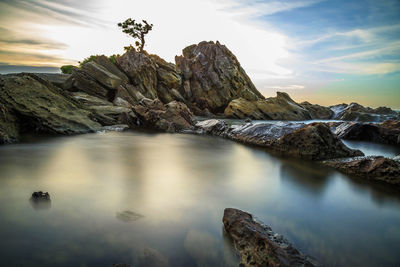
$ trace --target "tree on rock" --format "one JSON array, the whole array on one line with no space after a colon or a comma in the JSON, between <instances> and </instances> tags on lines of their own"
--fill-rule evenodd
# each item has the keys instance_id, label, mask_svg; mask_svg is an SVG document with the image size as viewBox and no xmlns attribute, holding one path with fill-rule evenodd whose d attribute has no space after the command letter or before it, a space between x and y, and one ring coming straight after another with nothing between
<instances>
[{"instance_id":1,"label":"tree on rock","mask_svg":"<svg viewBox=\"0 0 400 267\"><path fill-rule=\"evenodd\" d=\"M136 47L138 48L140 52L143 52L143 50L145 43L145 35L149 33L152 29L153 28L153 24L149 24L146 20L142 20L142 23L136 23L133 19L129 18L122 23L118 23L118 27L122 28L122 31L135 39L139 39L139 40L135 42ZM124 49L128 50L133 46L129 46Z\"/></svg>"}]
</instances>

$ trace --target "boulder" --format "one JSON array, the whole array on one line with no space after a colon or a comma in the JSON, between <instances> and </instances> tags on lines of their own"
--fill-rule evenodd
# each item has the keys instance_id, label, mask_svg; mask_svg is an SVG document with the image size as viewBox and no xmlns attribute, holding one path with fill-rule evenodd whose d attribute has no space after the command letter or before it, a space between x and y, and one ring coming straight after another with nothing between
<instances>
[{"instance_id":1,"label":"boulder","mask_svg":"<svg viewBox=\"0 0 400 267\"><path fill-rule=\"evenodd\" d=\"M120 78L122 86L123 85L129 83L129 78L119 69L117 65L110 61L109 58L103 55L99 55L101 56L97 56L94 61L99 65L100 65L108 71L119 78Z\"/></svg>"},{"instance_id":2,"label":"boulder","mask_svg":"<svg viewBox=\"0 0 400 267\"><path fill-rule=\"evenodd\" d=\"M254 101L265 98L257 90L241 66L238 60L228 48L217 41L216 43L212 42L202 42L196 45L192 45L183 49L183 55L175 58L176 66L182 74L182 86L179 91L186 100L201 109L207 109L214 113L222 113L228 104L234 99L239 98L243 98L249 101Z\"/></svg>"},{"instance_id":3,"label":"boulder","mask_svg":"<svg viewBox=\"0 0 400 267\"><path fill-rule=\"evenodd\" d=\"M54 85L59 87L62 88L63 88L65 83L66 83L70 76L70 74L66 74L48 73L36 73L34 74L41 78L47 80Z\"/></svg>"},{"instance_id":4,"label":"boulder","mask_svg":"<svg viewBox=\"0 0 400 267\"><path fill-rule=\"evenodd\" d=\"M224 112L224 115L229 118L234 118L243 119L247 118L263 120L307 120L312 119L310 112L292 100L288 94L281 92L277 92L277 97L271 97L266 99L262 99L255 101L249 101L243 98L233 99L228 105Z\"/></svg>"},{"instance_id":5,"label":"boulder","mask_svg":"<svg viewBox=\"0 0 400 267\"><path fill-rule=\"evenodd\" d=\"M389 184L397 186L400 186L400 161L395 159L387 158L380 156L371 156L367 157L361 157L346 159L342 159L323 161L322 164L336 169L341 172L354 177L360 177L367 180Z\"/></svg>"},{"instance_id":6,"label":"boulder","mask_svg":"<svg viewBox=\"0 0 400 267\"><path fill-rule=\"evenodd\" d=\"M101 125L90 119L91 113L81 108L79 104L61 89L33 74L15 74L11 75L4 75L0 77L0 102L18 119L19 125L19 131L26 132L41 132L59 134L74 134L92 132L101 129Z\"/></svg>"},{"instance_id":7,"label":"boulder","mask_svg":"<svg viewBox=\"0 0 400 267\"><path fill-rule=\"evenodd\" d=\"M173 101L167 104L163 104L160 100L156 99L152 100L145 98L143 98L139 105L135 105L133 108L139 119L139 123L144 126L152 129L170 132L179 132L193 129L194 123L194 117L190 110L184 103Z\"/></svg>"},{"instance_id":8,"label":"boulder","mask_svg":"<svg viewBox=\"0 0 400 267\"><path fill-rule=\"evenodd\" d=\"M107 69L93 61L84 64L81 68L85 73L89 75L102 85L107 88L115 90L121 85L121 79L117 76L107 70Z\"/></svg>"},{"instance_id":9,"label":"boulder","mask_svg":"<svg viewBox=\"0 0 400 267\"><path fill-rule=\"evenodd\" d=\"M236 141L251 145L263 147L273 152L283 155L312 160L320 160L347 157L361 156L364 154L360 151L351 149L345 146L339 138L333 134L328 125L323 123L314 123L310 124L296 123L277 124L269 123L261 123L257 124L247 123L239 125L235 125L229 126L224 122L217 120L207 120L196 123L196 132L215 135L227 138Z\"/></svg>"},{"instance_id":10,"label":"boulder","mask_svg":"<svg viewBox=\"0 0 400 267\"><path fill-rule=\"evenodd\" d=\"M237 209L229 208L224 210L223 223L224 229L233 242L234 246L240 257L241 261L240 266L267 266L276 267L293 266L306 267L317 266L317 263L309 257L303 254L284 238L280 235L274 233L270 227L260 222L256 221L252 215Z\"/></svg>"},{"instance_id":11,"label":"boulder","mask_svg":"<svg viewBox=\"0 0 400 267\"><path fill-rule=\"evenodd\" d=\"M308 110L310 114L312 119L321 119L328 120L332 118L334 114L333 110L331 108L322 106L317 104L312 104L306 101L307 102L304 102L300 103L300 107L301 106L307 110Z\"/></svg>"},{"instance_id":12,"label":"boulder","mask_svg":"<svg viewBox=\"0 0 400 267\"><path fill-rule=\"evenodd\" d=\"M334 133L340 138L350 140L366 141L394 145L400 145L399 141L400 131L400 121L388 120L378 124L355 122L346 122L342 123L335 128Z\"/></svg>"},{"instance_id":13,"label":"boulder","mask_svg":"<svg viewBox=\"0 0 400 267\"><path fill-rule=\"evenodd\" d=\"M145 52L140 53L134 50L136 49L131 49L123 55L117 58L117 64L122 71L128 76L133 87L135 91L136 90L146 97L146 98L153 99L157 98L157 66L149 55Z\"/></svg>"},{"instance_id":14,"label":"boulder","mask_svg":"<svg viewBox=\"0 0 400 267\"><path fill-rule=\"evenodd\" d=\"M400 119L399 113L389 108L385 107L380 107L375 109L363 106L357 103L352 103L348 105L346 104L342 104L329 107L334 111L334 115L333 119L339 120L352 121L377 122L380 122L391 119L396 120Z\"/></svg>"}]
</instances>

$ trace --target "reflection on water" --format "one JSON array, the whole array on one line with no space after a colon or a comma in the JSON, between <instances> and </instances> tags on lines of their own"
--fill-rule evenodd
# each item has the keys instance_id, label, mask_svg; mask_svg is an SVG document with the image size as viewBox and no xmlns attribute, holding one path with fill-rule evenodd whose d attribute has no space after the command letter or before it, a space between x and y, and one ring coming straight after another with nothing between
<instances>
[{"instance_id":1,"label":"reflection on water","mask_svg":"<svg viewBox=\"0 0 400 267\"><path fill-rule=\"evenodd\" d=\"M138 266L162 265L171 266L237 266L237 258L229 241L222 231L223 208L236 207L254 214L305 252L315 257L328 266L395 266L400 264L400 198L386 189L353 180L313 163L276 158L258 150L218 138L202 136L136 133L132 132L118 133L107 133L42 140L38 143L0 146L0 252L0 266L105 266L123 262ZM51 207L38 213L34 204L27 201L27 196L39 188L48 191L52 198Z\"/></svg>"},{"instance_id":2,"label":"reflection on water","mask_svg":"<svg viewBox=\"0 0 400 267\"><path fill-rule=\"evenodd\" d=\"M29 200L30 203L32 207L36 210L43 210L50 209L51 207L51 200L49 199L36 199L32 197Z\"/></svg>"},{"instance_id":3,"label":"reflection on water","mask_svg":"<svg viewBox=\"0 0 400 267\"><path fill-rule=\"evenodd\" d=\"M375 143L360 141L342 140L344 144L351 148L355 148L360 150L367 156L379 156L392 157L396 156L400 154L400 147L398 146L394 146L376 143Z\"/></svg>"}]
</instances>

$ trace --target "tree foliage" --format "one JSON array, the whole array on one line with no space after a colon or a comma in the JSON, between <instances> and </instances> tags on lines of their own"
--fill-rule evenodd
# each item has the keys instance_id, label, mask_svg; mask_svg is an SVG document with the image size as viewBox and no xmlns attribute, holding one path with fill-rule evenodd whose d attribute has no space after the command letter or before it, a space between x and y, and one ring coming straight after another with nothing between
<instances>
[{"instance_id":1,"label":"tree foliage","mask_svg":"<svg viewBox=\"0 0 400 267\"><path fill-rule=\"evenodd\" d=\"M138 22L137 24L133 19L129 18L122 23L118 23L118 26L121 28L123 32L132 37L135 39L139 39L135 42L135 46L140 50L138 51L143 52L143 50L145 43L145 35L149 33L152 29L153 28L153 24L149 24L146 20L142 20L142 23ZM125 47L125 50L128 50L132 48L132 44L131 46Z\"/></svg>"},{"instance_id":2,"label":"tree foliage","mask_svg":"<svg viewBox=\"0 0 400 267\"><path fill-rule=\"evenodd\" d=\"M71 74L73 69L77 68L76 66L72 65L63 65L65 66L61 66L61 68L60 68L62 73L65 74Z\"/></svg>"}]
</instances>

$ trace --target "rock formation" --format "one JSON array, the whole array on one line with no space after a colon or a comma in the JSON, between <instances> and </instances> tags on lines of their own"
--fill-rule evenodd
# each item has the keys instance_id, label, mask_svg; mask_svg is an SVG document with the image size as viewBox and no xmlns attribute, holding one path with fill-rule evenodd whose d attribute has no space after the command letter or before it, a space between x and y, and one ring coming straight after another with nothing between
<instances>
[{"instance_id":1,"label":"rock formation","mask_svg":"<svg viewBox=\"0 0 400 267\"><path fill-rule=\"evenodd\" d=\"M369 157L360 157L354 158L323 161L322 164L332 167L345 174L356 177L360 177L364 179L376 182L380 182L389 184L397 186L400 186L400 161L395 159L387 158L380 156L371 156Z\"/></svg>"},{"instance_id":2,"label":"rock formation","mask_svg":"<svg viewBox=\"0 0 400 267\"><path fill-rule=\"evenodd\" d=\"M355 103L348 104L350 105L344 104L337 105L329 107L335 112L333 118L331 119L350 121L378 122L380 122L391 119L398 120L400 119L400 114L397 112L385 107L381 107L374 109L367 107L363 107L362 105Z\"/></svg>"},{"instance_id":3,"label":"rock formation","mask_svg":"<svg viewBox=\"0 0 400 267\"><path fill-rule=\"evenodd\" d=\"M256 221L252 215L237 209L227 208L224 212L223 220L224 228L226 232L232 240L236 249L240 256L241 260L240 266L272 266L270 267L299 266L306 267L317 266L316 262L300 252L283 237L274 233L270 227Z\"/></svg>"},{"instance_id":4,"label":"rock formation","mask_svg":"<svg viewBox=\"0 0 400 267\"><path fill-rule=\"evenodd\" d=\"M287 93L277 92L277 97L273 97L265 99L261 99L254 101L250 101L243 98L235 99L230 102L224 111L224 115L229 118L235 118L242 119L247 118L263 120L308 120L313 119L309 111L292 100Z\"/></svg>"},{"instance_id":5,"label":"rock formation","mask_svg":"<svg viewBox=\"0 0 400 267\"><path fill-rule=\"evenodd\" d=\"M296 123L279 124L267 123L252 124L248 123L237 125L228 126L224 121L214 119L198 122L196 125L197 132L219 136L247 144L259 146L282 155L287 155L293 157L314 160L320 160L346 157L363 156L362 152L358 150L354 150L350 149L343 144L337 136L333 134L328 125L324 123L314 123L310 124Z\"/></svg>"},{"instance_id":6,"label":"rock formation","mask_svg":"<svg viewBox=\"0 0 400 267\"><path fill-rule=\"evenodd\" d=\"M334 114L333 110L330 108L315 104L312 104L308 102L303 102L299 104L301 106L307 110L308 110L310 114L312 119L323 119L328 120L332 118Z\"/></svg>"},{"instance_id":7,"label":"rock formation","mask_svg":"<svg viewBox=\"0 0 400 267\"><path fill-rule=\"evenodd\" d=\"M18 74L14 75L6 75L0 76L0 101L3 113L1 118L6 121L0 129L7 127L8 131L9 141L18 136L17 132L31 132L42 133L65 134L74 134L92 132L101 129L101 125L91 119L91 113L81 108L77 102L70 98L59 88L44 80L37 76L30 74Z\"/></svg>"},{"instance_id":8,"label":"rock formation","mask_svg":"<svg viewBox=\"0 0 400 267\"><path fill-rule=\"evenodd\" d=\"M238 60L229 49L217 42L201 42L201 43L187 47L183 51L183 55L175 58L176 64L182 75L183 86L180 92L187 101L200 109L207 109L213 113L222 113L232 99L242 98L249 101L254 101L265 98L257 90L241 66Z\"/></svg>"}]
</instances>

